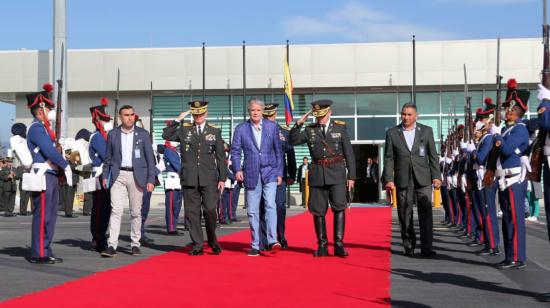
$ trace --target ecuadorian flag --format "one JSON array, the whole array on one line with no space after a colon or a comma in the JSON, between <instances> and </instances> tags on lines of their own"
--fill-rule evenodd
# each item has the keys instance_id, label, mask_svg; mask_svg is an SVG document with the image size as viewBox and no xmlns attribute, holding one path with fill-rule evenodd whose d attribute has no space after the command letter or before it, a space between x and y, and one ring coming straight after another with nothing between
<instances>
[{"instance_id":1,"label":"ecuadorian flag","mask_svg":"<svg viewBox=\"0 0 550 308\"><path fill-rule=\"evenodd\" d=\"M286 124L289 125L293 120L293 111L294 107L293 98L293 84L291 76L287 57L285 58L284 65L284 98L285 112L285 116Z\"/></svg>"}]
</instances>

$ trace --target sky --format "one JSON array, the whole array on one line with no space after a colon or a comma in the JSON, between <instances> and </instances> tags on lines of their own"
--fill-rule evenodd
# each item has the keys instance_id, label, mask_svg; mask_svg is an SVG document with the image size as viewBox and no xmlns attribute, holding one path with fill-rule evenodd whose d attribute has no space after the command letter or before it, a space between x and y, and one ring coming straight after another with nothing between
<instances>
[{"instance_id":1,"label":"sky","mask_svg":"<svg viewBox=\"0 0 550 308\"><path fill-rule=\"evenodd\" d=\"M408 41L414 33L418 40L477 39L495 38L534 37L540 36L542 17L542 0L341 0L308 0L250 1L238 0L231 1L133 0L67 0L67 25L68 49L201 46L202 41L211 46L240 45L243 40L252 45L283 44L288 39L293 44L399 41ZM0 22L0 50L26 49L50 49L52 44L53 28L52 24L53 0L19 0L15 1L3 1Z\"/></svg>"},{"instance_id":2,"label":"sky","mask_svg":"<svg viewBox=\"0 0 550 308\"><path fill-rule=\"evenodd\" d=\"M534 37L541 36L542 10L542 0L330 0L280 0L276 1L226 0L187 1L183 0L67 0L67 48L72 49L167 47L199 46L204 42L209 46L240 45L244 39L250 45L266 45L283 44L288 40L293 44L376 42L409 41L414 33L417 40L447 40ZM53 34L53 0L2 1L2 15L0 19L0 50L33 49L51 49ZM7 140L11 121L14 116L14 107L0 103L0 140Z\"/></svg>"}]
</instances>

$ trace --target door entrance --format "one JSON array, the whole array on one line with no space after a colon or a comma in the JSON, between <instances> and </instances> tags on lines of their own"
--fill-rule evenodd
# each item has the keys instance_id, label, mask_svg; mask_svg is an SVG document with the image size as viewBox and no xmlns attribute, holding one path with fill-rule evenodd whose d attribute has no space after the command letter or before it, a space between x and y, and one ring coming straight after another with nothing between
<instances>
[{"instance_id":1,"label":"door entrance","mask_svg":"<svg viewBox=\"0 0 550 308\"><path fill-rule=\"evenodd\" d=\"M380 165L378 156L379 152L379 146L374 144L356 144L352 146L354 151L356 162L356 170L357 178L355 184L354 195L353 202L368 203L373 203L379 201L379 183L381 174L380 173ZM372 168L368 169L368 164L369 158L372 162L371 167ZM369 177L366 170L370 170L370 175Z\"/></svg>"}]
</instances>

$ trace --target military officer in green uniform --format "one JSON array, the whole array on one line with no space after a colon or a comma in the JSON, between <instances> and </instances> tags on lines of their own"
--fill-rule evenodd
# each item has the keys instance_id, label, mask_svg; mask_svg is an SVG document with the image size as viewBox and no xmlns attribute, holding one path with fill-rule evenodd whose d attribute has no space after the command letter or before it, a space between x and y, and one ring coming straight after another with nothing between
<instances>
[{"instance_id":1,"label":"military officer in green uniform","mask_svg":"<svg viewBox=\"0 0 550 308\"><path fill-rule=\"evenodd\" d=\"M180 114L176 120L163 131L162 138L166 140L180 142L181 150L181 165L180 176L184 198L184 208L190 235L193 242L193 247L189 254L194 256L203 254L203 234L201 224L201 207L204 217L208 244L212 249L212 254L220 254L222 250L217 241L215 232L217 216L216 210L219 197L224 187L227 172L226 168L224 147L220 129L206 121L208 101L194 101L189 103L190 110ZM193 123L182 121L190 112L193 117Z\"/></svg>"},{"instance_id":2,"label":"military officer in green uniform","mask_svg":"<svg viewBox=\"0 0 550 308\"><path fill-rule=\"evenodd\" d=\"M324 99L312 102L313 109L298 120L290 132L290 141L293 146L307 143L313 161L308 177L310 192L308 207L314 218L314 224L318 242L318 249L314 252L314 256L319 257L328 256L328 245L325 218L329 202L334 216L334 256L345 257L349 254L344 248L343 242L345 227L345 212L347 201L347 192L353 188L356 175L354 154L346 128L345 122L330 119L332 101ZM317 121L309 125L302 131L301 128L311 112Z\"/></svg>"}]
</instances>

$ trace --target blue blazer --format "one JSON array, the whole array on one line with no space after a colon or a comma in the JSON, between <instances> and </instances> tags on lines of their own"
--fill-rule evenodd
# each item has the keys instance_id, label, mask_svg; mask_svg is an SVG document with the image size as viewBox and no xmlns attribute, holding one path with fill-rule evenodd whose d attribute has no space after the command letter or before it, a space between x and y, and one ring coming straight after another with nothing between
<instances>
[{"instance_id":1,"label":"blue blazer","mask_svg":"<svg viewBox=\"0 0 550 308\"><path fill-rule=\"evenodd\" d=\"M132 154L132 162L134 178L140 187L145 188L147 183L155 184L155 175L156 171L154 154L149 134L146 130L134 125L133 147ZM121 125L108 133L107 148L106 156L103 167L103 179L110 179L109 184L109 188L115 182L120 172L122 158L121 149ZM136 150L139 150L140 156L136 157Z\"/></svg>"},{"instance_id":2,"label":"blue blazer","mask_svg":"<svg viewBox=\"0 0 550 308\"><path fill-rule=\"evenodd\" d=\"M235 130L231 147L231 155L232 165L235 172L243 171L244 175L244 186L247 188L255 188L261 175L262 183L276 182L278 177L283 177L283 156L281 144L279 137L279 129L276 123L266 119L262 119L262 130L261 145L258 145L252 131L252 124L249 120L238 125ZM244 155L244 160L241 165L241 159Z\"/></svg>"}]
</instances>

